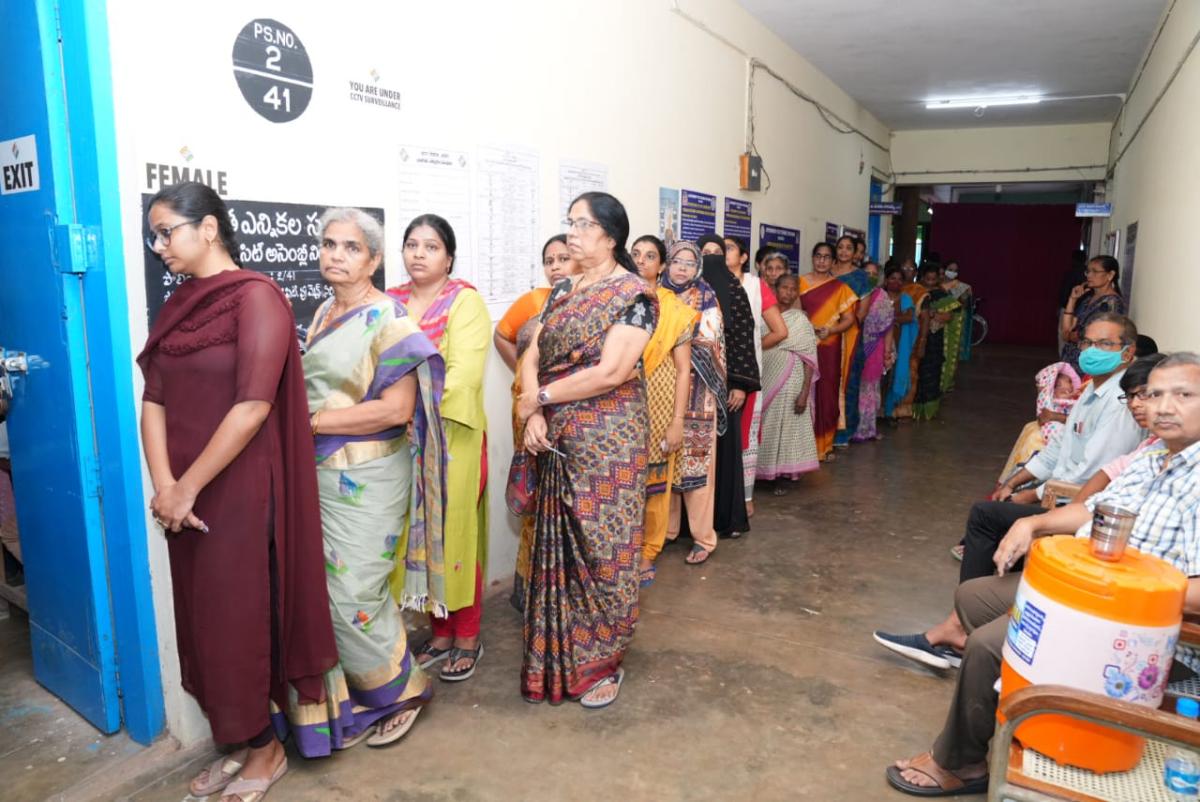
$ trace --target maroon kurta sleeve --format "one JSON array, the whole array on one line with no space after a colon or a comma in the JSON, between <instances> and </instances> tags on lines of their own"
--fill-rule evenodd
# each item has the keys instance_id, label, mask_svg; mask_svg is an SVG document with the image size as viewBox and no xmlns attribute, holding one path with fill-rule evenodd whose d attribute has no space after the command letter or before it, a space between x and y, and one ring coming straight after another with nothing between
<instances>
[{"instance_id":1,"label":"maroon kurta sleeve","mask_svg":"<svg viewBox=\"0 0 1200 802\"><path fill-rule=\"evenodd\" d=\"M281 375L295 334L291 317L280 303L277 290L272 286L260 283L253 283L245 289L238 315L238 329L235 403L246 401L264 401L274 403L278 394Z\"/></svg>"},{"instance_id":2,"label":"maroon kurta sleeve","mask_svg":"<svg viewBox=\"0 0 1200 802\"><path fill-rule=\"evenodd\" d=\"M143 401L154 403L162 406L164 401L162 375L153 354L146 361L146 367L144 373L144 380Z\"/></svg>"}]
</instances>

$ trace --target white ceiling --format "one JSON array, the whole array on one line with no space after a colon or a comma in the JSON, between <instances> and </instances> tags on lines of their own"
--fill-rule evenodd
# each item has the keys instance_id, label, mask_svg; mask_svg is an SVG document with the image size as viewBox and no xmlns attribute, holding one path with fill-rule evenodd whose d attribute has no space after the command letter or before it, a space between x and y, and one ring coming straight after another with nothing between
<instances>
[{"instance_id":1,"label":"white ceiling","mask_svg":"<svg viewBox=\"0 0 1200 802\"><path fill-rule=\"evenodd\" d=\"M1024 106L989 107L980 118L972 108L925 110L924 101L933 99L1032 94L1071 96L1125 92L1152 37L1167 0L737 0L741 5L893 130L1112 121L1121 103L1117 98L1047 102Z\"/></svg>"}]
</instances>

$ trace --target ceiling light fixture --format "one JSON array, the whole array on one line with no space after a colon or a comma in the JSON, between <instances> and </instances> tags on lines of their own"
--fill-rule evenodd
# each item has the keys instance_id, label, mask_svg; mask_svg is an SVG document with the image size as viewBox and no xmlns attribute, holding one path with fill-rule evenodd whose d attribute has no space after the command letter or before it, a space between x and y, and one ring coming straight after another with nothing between
<instances>
[{"instance_id":1,"label":"ceiling light fixture","mask_svg":"<svg viewBox=\"0 0 1200 802\"><path fill-rule=\"evenodd\" d=\"M972 98L962 98L927 101L925 105L926 109L960 109L967 108L971 109L986 108L992 106L1004 106L1038 104L1043 100L1042 96L1031 95L1023 96L1007 96Z\"/></svg>"}]
</instances>

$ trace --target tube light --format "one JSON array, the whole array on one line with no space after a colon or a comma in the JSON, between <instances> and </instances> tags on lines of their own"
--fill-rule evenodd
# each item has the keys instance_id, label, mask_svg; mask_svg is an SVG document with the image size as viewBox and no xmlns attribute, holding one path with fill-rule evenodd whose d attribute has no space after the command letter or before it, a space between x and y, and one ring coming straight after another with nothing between
<instances>
[{"instance_id":1,"label":"tube light","mask_svg":"<svg viewBox=\"0 0 1200 802\"><path fill-rule=\"evenodd\" d=\"M992 106L1003 106L1037 104L1042 101L1042 96L1008 96L1004 97L968 98L937 100L926 102L925 109L937 109L986 108Z\"/></svg>"}]
</instances>

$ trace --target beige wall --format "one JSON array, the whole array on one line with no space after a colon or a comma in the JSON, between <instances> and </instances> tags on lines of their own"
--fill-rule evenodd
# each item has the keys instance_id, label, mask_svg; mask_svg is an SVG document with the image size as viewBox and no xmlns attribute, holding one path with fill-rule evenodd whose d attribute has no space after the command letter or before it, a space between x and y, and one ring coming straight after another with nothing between
<instances>
[{"instance_id":1,"label":"beige wall","mask_svg":"<svg viewBox=\"0 0 1200 802\"><path fill-rule=\"evenodd\" d=\"M1103 179L1110 127L1108 123L1089 124L895 131L892 136L892 160L899 184L972 183L992 183L1026 181L1074 181ZM1084 169L1039 169L1083 166L1100 165ZM1039 168L1037 172L1021 171L1021 168ZM951 171L973 171L968 173L956 173Z\"/></svg>"},{"instance_id":2,"label":"beige wall","mask_svg":"<svg viewBox=\"0 0 1200 802\"><path fill-rule=\"evenodd\" d=\"M825 220L866 229L870 171L891 172L888 154L828 127L812 108L763 75L757 84L757 143L773 183L768 193L746 194L737 190L738 156L745 148L746 59L673 12L671 0L581 0L496 2L452 0L431 6L351 0L335 4L283 0L210 3L201 14L186 5L160 4L151 15L134 0L111 0L109 6L131 316L131 338L135 348L146 339L139 212L147 162L184 165L183 147L193 166L227 170L231 198L383 207L387 218L386 280L392 285L405 280L398 241L403 229L396 186L400 145L438 146L472 151L478 145L517 145L537 152L540 166L539 226L542 238L559 232L558 161L583 158L609 166L609 189L627 205L635 235L656 230L658 190L663 185L751 199L754 221L802 228L802 252L823 236ZM273 124L252 113L234 83L230 54L239 29L256 17L273 18L291 27L303 41L314 64L313 100L303 115L291 123ZM731 0L683 0L682 6L749 54L758 57L884 144L889 131ZM485 377L492 477L489 581L509 583L517 545L516 528L503 503L503 487L511 454L509 372L493 354ZM164 541L155 534L149 541L170 729L184 742L205 737L207 724L180 689ZM402 111L363 106L347 99L347 80L365 80L372 69L402 95Z\"/></svg>"},{"instance_id":3,"label":"beige wall","mask_svg":"<svg viewBox=\"0 0 1200 802\"><path fill-rule=\"evenodd\" d=\"M1200 296L1200 271L1195 260L1200 250L1200 191L1197 186L1200 173L1200 55L1194 52L1118 164L1109 186L1109 198L1113 203L1112 228L1121 232L1119 259L1126 267L1126 234L1129 223L1138 222L1135 268L1131 299L1133 316L1141 329L1155 338L1163 350L1200 350L1200 327L1192 300ZM1200 2L1177 2L1135 92L1131 96L1113 139L1113 158L1127 144L1200 27Z\"/></svg>"}]
</instances>

